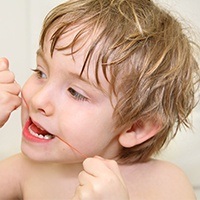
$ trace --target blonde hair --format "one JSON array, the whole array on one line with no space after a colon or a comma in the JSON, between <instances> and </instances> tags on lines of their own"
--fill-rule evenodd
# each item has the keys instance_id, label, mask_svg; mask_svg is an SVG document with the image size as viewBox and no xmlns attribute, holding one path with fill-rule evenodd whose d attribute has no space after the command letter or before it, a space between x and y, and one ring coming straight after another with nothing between
<instances>
[{"instance_id":1,"label":"blonde hair","mask_svg":"<svg viewBox=\"0 0 200 200\"><path fill-rule=\"evenodd\" d=\"M73 48L77 40L85 33L89 34L93 30L99 30L97 35L91 46L82 69L82 72L88 65L97 47L99 56L96 60L96 80L99 85L98 68L101 67L105 76L110 83L113 93L118 97L118 101L114 111L114 116L116 120L116 128L124 127L139 122L145 123L147 121L156 122L157 120L161 122L162 127L158 134L143 143L130 148L124 148L119 156L119 161L123 163L143 162L149 159L153 154L158 152L168 140L174 137L181 124L189 126L188 116L191 112L195 105L194 95L195 91L195 81L199 83L198 65L193 56L192 44L183 32L183 28L177 20L166 11L158 7L150 0L71 0L56 7L45 18L40 40L40 45L42 49L47 31L54 29L51 39L51 53L52 56L57 42L60 37L73 26L80 26L80 30L70 45L62 48ZM108 79L106 74L109 68L112 79Z\"/></svg>"}]
</instances>

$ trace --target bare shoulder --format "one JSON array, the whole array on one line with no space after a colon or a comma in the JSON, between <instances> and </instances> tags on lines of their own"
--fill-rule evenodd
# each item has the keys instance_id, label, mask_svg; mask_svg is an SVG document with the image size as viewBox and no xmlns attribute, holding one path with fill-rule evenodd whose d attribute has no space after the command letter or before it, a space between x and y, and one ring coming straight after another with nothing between
<instances>
[{"instance_id":1,"label":"bare shoulder","mask_svg":"<svg viewBox=\"0 0 200 200\"><path fill-rule=\"evenodd\" d=\"M18 178L17 177L19 173L15 173L17 172L20 172L20 166L23 159L23 156L21 154L17 154L15 155L14 155L1 161L0 162L0 173L1 177L5 177L5 179L9 179L7 178L12 177Z\"/></svg>"},{"instance_id":2,"label":"bare shoulder","mask_svg":"<svg viewBox=\"0 0 200 200\"><path fill-rule=\"evenodd\" d=\"M21 153L17 154L16 154L1 161L0 162L0 175L5 176L5 179L10 178L11 176L11 178L19 181L22 182L26 175L29 173L33 172L34 170L33 164L34 162L29 159L24 155Z\"/></svg>"},{"instance_id":3,"label":"bare shoulder","mask_svg":"<svg viewBox=\"0 0 200 200\"><path fill-rule=\"evenodd\" d=\"M20 169L21 169L23 165L24 168L24 164L27 163L27 159L26 158L23 154L19 153L0 161L0 172L3 173L1 172L5 170L10 172L10 173L14 172L12 171L16 172L18 169L20 173L21 170ZM15 171L12 169L16 169Z\"/></svg>"},{"instance_id":4,"label":"bare shoulder","mask_svg":"<svg viewBox=\"0 0 200 200\"><path fill-rule=\"evenodd\" d=\"M128 187L131 199L155 199L153 200L160 199L166 200L168 199L173 200L182 199L180 200L196 199L192 186L188 178L180 168L173 164L165 161L155 160L151 160L145 163L140 163L130 166L122 166L121 168L123 176Z\"/></svg>"},{"instance_id":5,"label":"bare shoulder","mask_svg":"<svg viewBox=\"0 0 200 200\"><path fill-rule=\"evenodd\" d=\"M24 164L24 156L21 154L17 154L15 155L10 157L4 160L0 161L0 199L16 199L21 197L21 181L23 178Z\"/></svg>"}]
</instances>

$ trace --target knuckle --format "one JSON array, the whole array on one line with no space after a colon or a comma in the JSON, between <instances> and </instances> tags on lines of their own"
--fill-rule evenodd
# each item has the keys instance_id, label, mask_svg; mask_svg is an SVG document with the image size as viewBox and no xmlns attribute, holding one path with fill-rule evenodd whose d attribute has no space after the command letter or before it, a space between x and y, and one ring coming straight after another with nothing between
<instances>
[{"instance_id":1,"label":"knuckle","mask_svg":"<svg viewBox=\"0 0 200 200\"><path fill-rule=\"evenodd\" d=\"M8 69L9 62L8 61L6 58L0 58L0 70L3 70Z\"/></svg>"},{"instance_id":2,"label":"knuckle","mask_svg":"<svg viewBox=\"0 0 200 200\"><path fill-rule=\"evenodd\" d=\"M12 111L14 110L21 105L21 98L17 96L15 97L8 93L4 92L3 91L0 95L0 104L5 106L3 107L5 108L6 106L7 110Z\"/></svg>"},{"instance_id":3,"label":"knuckle","mask_svg":"<svg viewBox=\"0 0 200 200\"><path fill-rule=\"evenodd\" d=\"M92 190L93 192L98 194L99 192L100 194L101 188L101 184L93 184L92 186Z\"/></svg>"},{"instance_id":4,"label":"knuckle","mask_svg":"<svg viewBox=\"0 0 200 200\"><path fill-rule=\"evenodd\" d=\"M96 183L92 185L91 188L90 193L91 191L92 196L100 198L101 197L102 197L103 192L104 194L105 188L106 186L108 186L103 183Z\"/></svg>"},{"instance_id":5,"label":"knuckle","mask_svg":"<svg viewBox=\"0 0 200 200\"><path fill-rule=\"evenodd\" d=\"M1 79L0 82L3 83L13 83L15 79L15 77L14 73L8 70L6 70L0 73L1 77L0 75Z\"/></svg>"},{"instance_id":6,"label":"knuckle","mask_svg":"<svg viewBox=\"0 0 200 200\"><path fill-rule=\"evenodd\" d=\"M118 167L118 163L114 160L107 160L107 163L110 165L108 166Z\"/></svg>"},{"instance_id":7,"label":"knuckle","mask_svg":"<svg viewBox=\"0 0 200 200\"><path fill-rule=\"evenodd\" d=\"M14 81L15 80L15 76L13 72L11 71L9 71L9 77L7 77L11 80L9 81Z\"/></svg>"},{"instance_id":8,"label":"knuckle","mask_svg":"<svg viewBox=\"0 0 200 200\"><path fill-rule=\"evenodd\" d=\"M16 109L20 106L22 101L21 102L21 98L18 98L17 101L16 101L13 109L15 110Z\"/></svg>"},{"instance_id":9,"label":"knuckle","mask_svg":"<svg viewBox=\"0 0 200 200\"><path fill-rule=\"evenodd\" d=\"M3 104L9 101L10 99L9 95L5 92L1 92L0 96L0 100L1 104Z\"/></svg>"},{"instance_id":10,"label":"knuckle","mask_svg":"<svg viewBox=\"0 0 200 200\"><path fill-rule=\"evenodd\" d=\"M85 199L83 200L90 199L91 199L91 190L89 190L86 188L82 186L78 186L76 190L76 200L81 200Z\"/></svg>"},{"instance_id":11,"label":"knuckle","mask_svg":"<svg viewBox=\"0 0 200 200\"><path fill-rule=\"evenodd\" d=\"M78 179L82 179L85 174L85 172L83 171L81 171L78 176Z\"/></svg>"},{"instance_id":12,"label":"knuckle","mask_svg":"<svg viewBox=\"0 0 200 200\"><path fill-rule=\"evenodd\" d=\"M17 83L15 83L16 94L19 94L21 92L21 88L19 84Z\"/></svg>"},{"instance_id":13,"label":"knuckle","mask_svg":"<svg viewBox=\"0 0 200 200\"><path fill-rule=\"evenodd\" d=\"M83 161L83 165L84 167L90 165L90 164L92 160L92 158L87 158Z\"/></svg>"}]
</instances>

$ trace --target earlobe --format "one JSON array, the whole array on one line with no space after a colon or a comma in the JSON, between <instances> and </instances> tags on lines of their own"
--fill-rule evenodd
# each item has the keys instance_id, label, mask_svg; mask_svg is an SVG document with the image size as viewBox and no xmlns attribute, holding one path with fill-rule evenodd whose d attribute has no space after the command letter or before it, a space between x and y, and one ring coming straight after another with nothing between
<instances>
[{"instance_id":1,"label":"earlobe","mask_svg":"<svg viewBox=\"0 0 200 200\"><path fill-rule=\"evenodd\" d=\"M126 131L122 133L121 133L119 137L119 143L124 147L129 148L135 146L137 144L136 135L135 137L135 133L134 131L128 132L130 131Z\"/></svg>"},{"instance_id":2,"label":"earlobe","mask_svg":"<svg viewBox=\"0 0 200 200\"><path fill-rule=\"evenodd\" d=\"M134 146L138 144L140 144L146 141L155 135L159 132L161 126L157 123L149 122L150 121L146 122L139 121L135 123L131 126L132 127L127 129L119 135L119 143L124 147L129 148Z\"/></svg>"}]
</instances>

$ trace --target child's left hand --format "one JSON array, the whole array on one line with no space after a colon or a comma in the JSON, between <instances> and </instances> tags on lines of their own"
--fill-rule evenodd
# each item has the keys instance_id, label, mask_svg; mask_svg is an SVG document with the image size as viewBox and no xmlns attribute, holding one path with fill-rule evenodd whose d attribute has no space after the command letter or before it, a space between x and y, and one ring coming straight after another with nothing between
<instances>
[{"instance_id":1,"label":"child's left hand","mask_svg":"<svg viewBox=\"0 0 200 200\"><path fill-rule=\"evenodd\" d=\"M73 200L95 200L108 200L106 199L113 200L128 200L129 198L128 192L125 184L120 173L118 165L114 160L107 160L97 156L93 158L88 158L83 162L83 166L84 170L79 174L79 185L76 190Z\"/></svg>"}]
</instances>

